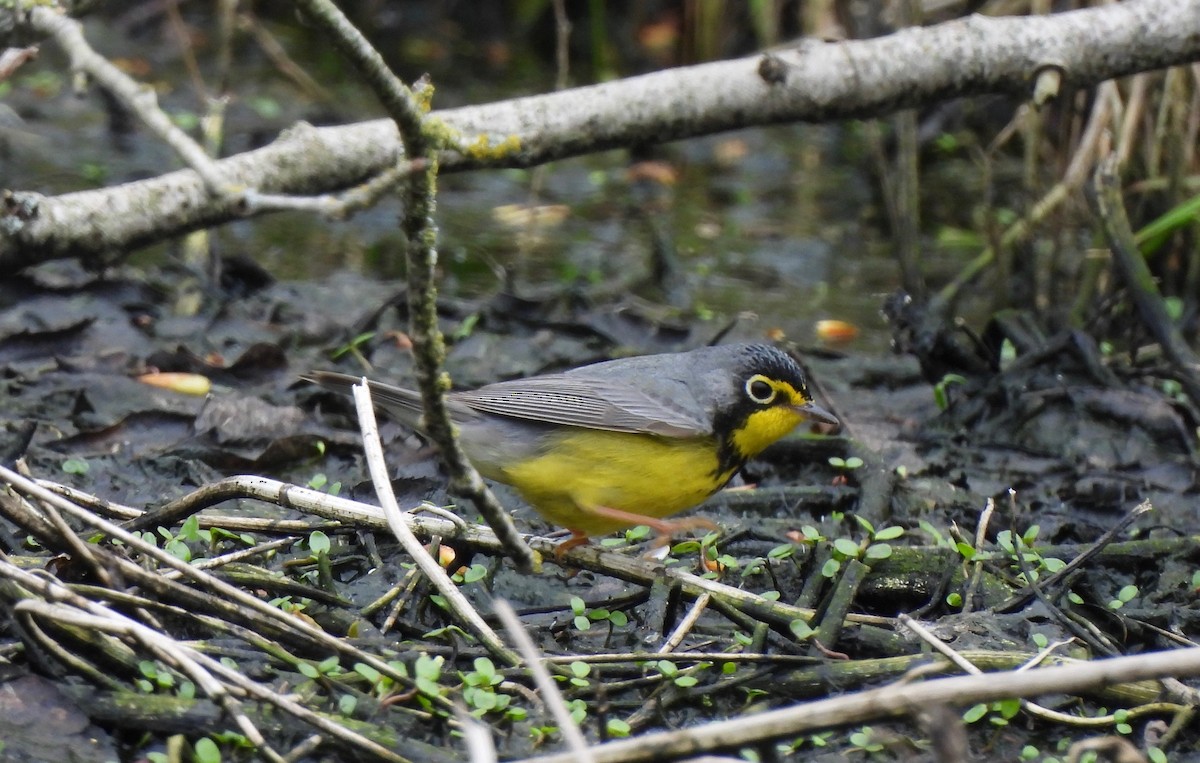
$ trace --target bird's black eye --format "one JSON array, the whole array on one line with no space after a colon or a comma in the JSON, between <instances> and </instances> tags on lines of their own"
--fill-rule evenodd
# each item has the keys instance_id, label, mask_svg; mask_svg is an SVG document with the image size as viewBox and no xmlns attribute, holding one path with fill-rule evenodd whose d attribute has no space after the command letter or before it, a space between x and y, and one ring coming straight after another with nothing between
<instances>
[{"instance_id":1,"label":"bird's black eye","mask_svg":"<svg viewBox=\"0 0 1200 763\"><path fill-rule=\"evenodd\" d=\"M773 401L776 395L776 390L763 375L756 375L747 380L745 388L747 395L756 403L763 405L767 405Z\"/></svg>"}]
</instances>

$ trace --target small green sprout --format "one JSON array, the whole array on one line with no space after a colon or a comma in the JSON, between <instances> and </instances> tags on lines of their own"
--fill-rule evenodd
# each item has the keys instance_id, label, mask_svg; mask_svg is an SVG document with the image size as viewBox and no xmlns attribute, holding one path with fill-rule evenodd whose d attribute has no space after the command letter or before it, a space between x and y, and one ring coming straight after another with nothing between
<instances>
[{"instance_id":1,"label":"small green sprout","mask_svg":"<svg viewBox=\"0 0 1200 763\"><path fill-rule=\"evenodd\" d=\"M86 459L71 457L64 461L61 468L66 474L82 475L87 474L90 468L90 464Z\"/></svg>"},{"instance_id":2,"label":"small green sprout","mask_svg":"<svg viewBox=\"0 0 1200 763\"><path fill-rule=\"evenodd\" d=\"M627 625L628 619L624 612L617 610L610 610L602 608L589 609L581 597L573 596L570 600L570 604L573 614L573 624L577 630L584 631L589 630L593 622L608 622L610 626L621 627Z\"/></svg>"},{"instance_id":3,"label":"small green sprout","mask_svg":"<svg viewBox=\"0 0 1200 763\"><path fill-rule=\"evenodd\" d=\"M859 457L855 456L845 459L834 456L828 457L828 463L832 466L837 469L849 471L860 468L864 465L864 461Z\"/></svg>"},{"instance_id":4,"label":"small green sprout","mask_svg":"<svg viewBox=\"0 0 1200 763\"><path fill-rule=\"evenodd\" d=\"M1119 590L1116 597L1108 602L1108 608L1112 610L1116 610L1121 608L1139 595L1139 588L1135 585L1126 585Z\"/></svg>"},{"instance_id":5,"label":"small green sprout","mask_svg":"<svg viewBox=\"0 0 1200 763\"><path fill-rule=\"evenodd\" d=\"M339 658L336 654L317 663L305 660L300 661L297 665L297 669L301 674L310 679L314 680L324 676L328 676L341 672Z\"/></svg>"},{"instance_id":6,"label":"small green sprout","mask_svg":"<svg viewBox=\"0 0 1200 763\"><path fill-rule=\"evenodd\" d=\"M945 375L938 383L934 385L933 391L935 403L940 410L946 410L949 406L949 399L948 390L951 385L965 385L968 381L964 376L957 374L951 373Z\"/></svg>"}]
</instances>

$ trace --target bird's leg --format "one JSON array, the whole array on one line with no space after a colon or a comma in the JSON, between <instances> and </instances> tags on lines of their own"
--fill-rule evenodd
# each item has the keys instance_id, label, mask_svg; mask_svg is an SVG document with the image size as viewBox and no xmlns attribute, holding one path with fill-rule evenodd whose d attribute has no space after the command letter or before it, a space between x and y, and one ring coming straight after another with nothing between
<instances>
[{"instance_id":1,"label":"bird's leg","mask_svg":"<svg viewBox=\"0 0 1200 763\"><path fill-rule=\"evenodd\" d=\"M557 545L554 550L555 560L561 564L563 555L568 551L574 548L589 543L589 538L586 534L576 530L571 530L571 537L564 540Z\"/></svg>"},{"instance_id":2,"label":"bird's leg","mask_svg":"<svg viewBox=\"0 0 1200 763\"><path fill-rule=\"evenodd\" d=\"M652 544L651 548L656 549L669 544L673 536L686 531L700 529L710 532L720 532L719 526L707 518L701 517L692 517L676 520L654 520L640 522L647 525L657 533L657 537Z\"/></svg>"},{"instance_id":3,"label":"bird's leg","mask_svg":"<svg viewBox=\"0 0 1200 763\"><path fill-rule=\"evenodd\" d=\"M703 517L692 517L675 520L660 519L601 505L579 505L580 510L601 517L613 520L630 526L643 525L649 526L658 535L651 548L657 548L667 545L673 536L686 530L701 529L717 533L720 529L715 523ZM567 551L588 542L588 535L572 529L572 536L559 544L555 549L555 558L560 561Z\"/></svg>"}]
</instances>

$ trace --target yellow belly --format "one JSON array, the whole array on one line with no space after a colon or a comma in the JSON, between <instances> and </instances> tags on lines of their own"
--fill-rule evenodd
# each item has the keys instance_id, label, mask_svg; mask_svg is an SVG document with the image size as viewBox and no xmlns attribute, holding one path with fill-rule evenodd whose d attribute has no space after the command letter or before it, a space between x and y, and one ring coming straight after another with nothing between
<instances>
[{"instance_id":1,"label":"yellow belly","mask_svg":"<svg viewBox=\"0 0 1200 763\"><path fill-rule=\"evenodd\" d=\"M579 429L556 435L553 445L537 456L487 475L513 486L539 514L552 523L589 535L601 535L624 527L628 524L587 512L588 507L606 507L653 518L665 517L699 504L727 481L734 470L718 473L717 446L711 438L675 439L650 435Z\"/></svg>"}]
</instances>

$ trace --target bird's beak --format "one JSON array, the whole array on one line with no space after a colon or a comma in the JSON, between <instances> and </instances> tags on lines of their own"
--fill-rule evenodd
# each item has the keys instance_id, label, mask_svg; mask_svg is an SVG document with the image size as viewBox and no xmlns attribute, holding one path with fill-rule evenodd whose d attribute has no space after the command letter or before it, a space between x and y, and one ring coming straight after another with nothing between
<instances>
[{"instance_id":1,"label":"bird's beak","mask_svg":"<svg viewBox=\"0 0 1200 763\"><path fill-rule=\"evenodd\" d=\"M806 418L806 419L835 426L840 426L840 421L830 412L810 401L794 407L795 410Z\"/></svg>"}]
</instances>

